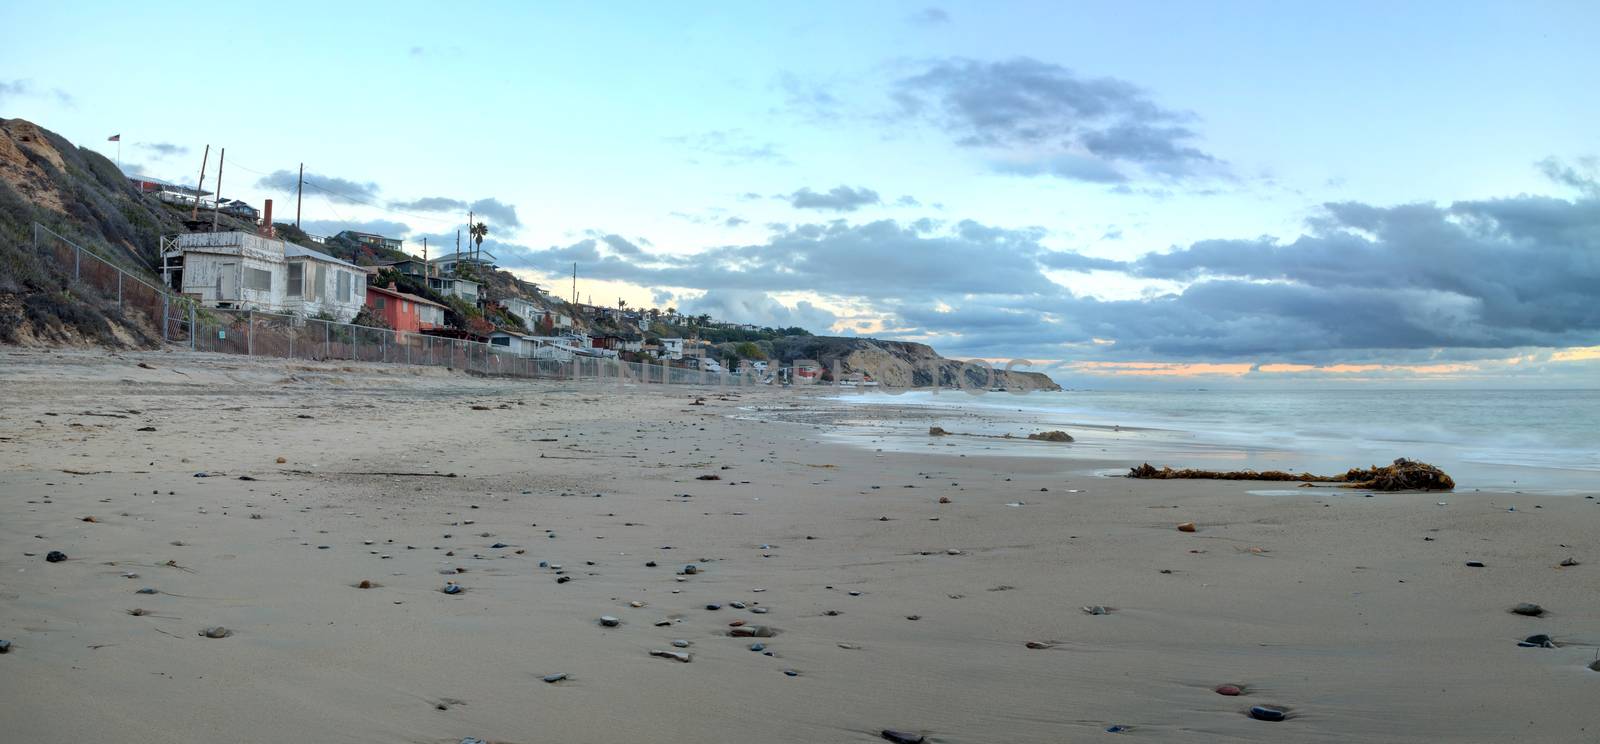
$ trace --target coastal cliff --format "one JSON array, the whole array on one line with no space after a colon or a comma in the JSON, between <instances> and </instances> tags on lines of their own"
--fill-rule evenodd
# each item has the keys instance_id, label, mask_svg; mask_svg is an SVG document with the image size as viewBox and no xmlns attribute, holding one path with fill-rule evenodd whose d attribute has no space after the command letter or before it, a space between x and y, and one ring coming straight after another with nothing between
<instances>
[{"instance_id":1,"label":"coastal cliff","mask_svg":"<svg viewBox=\"0 0 1600 744\"><path fill-rule=\"evenodd\" d=\"M812 360L822 364L825 380L832 380L836 365L840 374L865 373L886 387L940 387L1005 388L1009 390L1044 391L1060 390L1059 385L1042 373L1003 369L1003 365L992 368L980 362L970 363L943 357L931 347L922 343L854 337L808 336L779 339L773 343L778 361L787 365L799 360Z\"/></svg>"}]
</instances>

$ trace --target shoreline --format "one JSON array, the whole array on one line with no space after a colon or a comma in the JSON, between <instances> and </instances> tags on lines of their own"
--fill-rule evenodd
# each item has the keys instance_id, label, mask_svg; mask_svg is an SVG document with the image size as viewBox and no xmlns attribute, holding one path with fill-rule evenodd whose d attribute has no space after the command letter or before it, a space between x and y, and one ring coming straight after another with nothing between
<instances>
[{"instance_id":1,"label":"shoreline","mask_svg":"<svg viewBox=\"0 0 1600 744\"><path fill-rule=\"evenodd\" d=\"M811 405L788 391L613 387L502 380L378 365L294 363L175 353L0 351L0 636L14 645L0 660L1 727L24 741L462 741L878 741L881 729L915 730L940 743L1092 741L1114 725L1148 741L1587 741L1594 737L1596 609L1595 500L1519 493L1377 494L1327 488L1292 499L1252 496L1261 483L1133 480L1082 475L1123 461L1016 456L1010 451L899 450L832 441L824 421L750 422L743 407ZM1283 723L1251 720L1243 711L1265 703L1289 709ZM773 638L730 638L731 622L776 627ZM1551 612L1536 619L1507 612L1517 602L1538 602ZM1547 632L1560 648L1518 648L1517 640ZM658 648L691 654L690 664L649 655ZM1245 686L1241 698L1212 692L1222 683ZM234 635L211 640L198 632L221 624Z\"/></svg>"}]
</instances>

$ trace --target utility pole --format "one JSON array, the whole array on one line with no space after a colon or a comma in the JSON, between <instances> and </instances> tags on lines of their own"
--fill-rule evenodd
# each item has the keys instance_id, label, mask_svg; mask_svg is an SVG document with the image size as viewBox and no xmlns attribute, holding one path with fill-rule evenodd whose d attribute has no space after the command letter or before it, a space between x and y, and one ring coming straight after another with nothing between
<instances>
[{"instance_id":1,"label":"utility pole","mask_svg":"<svg viewBox=\"0 0 1600 744\"><path fill-rule=\"evenodd\" d=\"M476 258L476 249L472 247L476 244L474 240L476 236L475 231L474 212L469 210L468 233L468 247L473 249L472 252L473 257Z\"/></svg>"},{"instance_id":2,"label":"utility pole","mask_svg":"<svg viewBox=\"0 0 1600 744\"><path fill-rule=\"evenodd\" d=\"M577 293L576 289L577 275L577 262L574 262L573 266L572 289L572 303L575 307L577 303Z\"/></svg>"},{"instance_id":3,"label":"utility pole","mask_svg":"<svg viewBox=\"0 0 1600 744\"><path fill-rule=\"evenodd\" d=\"M423 236L424 257L423 255L424 262L425 284L428 284L427 280L429 271L428 270L428 252L427 237Z\"/></svg>"},{"instance_id":4,"label":"utility pole","mask_svg":"<svg viewBox=\"0 0 1600 744\"><path fill-rule=\"evenodd\" d=\"M209 145L207 143L203 157L202 166L200 171L199 180L196 187L197 192L203 191L203 186L205 175L206 167L208 163L209 151ZM197 220L197 215L200 196L198 192L195 196L195 202L191 214L191 221Z\"/></svg>"},{"instance_id":5,"label":"utility pole","mask_svg":"<svg viewBox=\"0 0 1600 744\"><path fill-rule=\"evenodd\" d=\"M303 195L304 173L304 166L302 161L299 167L299 176L297 188L297 204L295 225L298 230L301 224L301 207Z\"/></svg>"},{"instance_id":6,"label":"utility pole","mask_svg":"<svg viewBox=\"0 0 1600 744\"><path fill-rule=\"evenodd\" d=\"M225 147L220 149L219 160L219 169L217 179L217 192L214 201L214 207L213 220L211 232L217 232L221 194L221 186L225 161Z\"/></svg>"}]
</instances>

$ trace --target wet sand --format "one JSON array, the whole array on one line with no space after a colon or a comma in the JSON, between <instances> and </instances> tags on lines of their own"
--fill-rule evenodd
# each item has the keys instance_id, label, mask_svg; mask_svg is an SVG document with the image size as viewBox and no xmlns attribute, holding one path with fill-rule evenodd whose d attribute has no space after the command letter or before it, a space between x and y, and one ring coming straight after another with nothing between
<instances>
[{"instance_id":1,"label":"wet sand","mask_svg":"<svg viewBox=\"0 0 1600 744\"><path fill-rule=\"evenodd\" d=\"M1006 456L1005 449L884 453L823 440L818 424L747 421L750 406L808 406L795 392L633 388L473 378L432 369L290 363L187 354L0 351L0 636L14 645L0 660L0 728L6 741L459 742L470 735L494 742L871 742L886 728L919 732L935 742L1077 742L1117 735L1148 741L1592 741L1600 736L1600 674L1587 669L1600 641L1599 506L1589 498L1483 493L1365 495L1333 488L1262 497L1245 483L1128 481L1086 474L1131 463ZM1277 704L1291 713L1281 724L1250 720L1249 706ZM736 621L777 628L773 638L729 638ZM1551 612L1539 619L1509 613L1516 602L1538 602ZM1518 648L1518 639L1547 632L1560 648ZM655 649L689 652L689 664L649 655ZM1246 687L1240 698L1211 691L1224 682ZM218 624L234 634L217 640L199 634Z\"/></svg>"}]
</instances>

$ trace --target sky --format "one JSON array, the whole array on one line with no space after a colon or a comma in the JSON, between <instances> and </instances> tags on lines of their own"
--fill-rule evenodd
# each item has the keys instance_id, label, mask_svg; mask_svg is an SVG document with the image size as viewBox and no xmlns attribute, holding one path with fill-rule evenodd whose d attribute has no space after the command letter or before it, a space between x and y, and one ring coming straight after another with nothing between
<instances>
[{"instance_id":1,"label":"sky","mask_svg":"<svg viewBox=\"0 0 1600 744\"><path fill-rule=\"evenodd\" d=\"M360 228L404 239L410 252L452 250L470 209L491 227L485 247L503 266L568 298L576 262L579 300L710 314L723 320L927 342L949 357L1028 361L1070 387L1163 384L1387 384L1600 386L1600 100L1599 3L1581 2L865 3L275 3L268 6L57 2L0 4L0 116L26 118L115 159L128 171L193 184L205 149L227 149L222 196L274 203L278 221L293 219L295 171L304 162L308 180L301 220L313 235Z\"/></svg>"}]
</instances>

